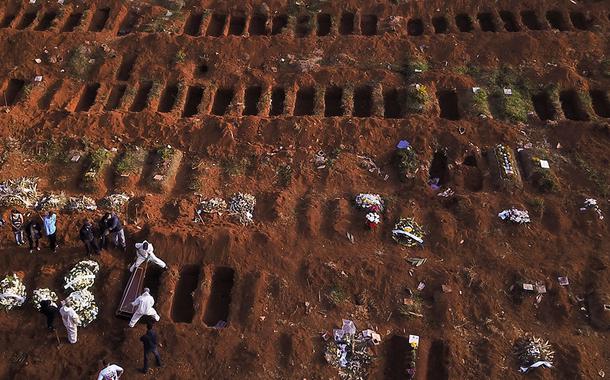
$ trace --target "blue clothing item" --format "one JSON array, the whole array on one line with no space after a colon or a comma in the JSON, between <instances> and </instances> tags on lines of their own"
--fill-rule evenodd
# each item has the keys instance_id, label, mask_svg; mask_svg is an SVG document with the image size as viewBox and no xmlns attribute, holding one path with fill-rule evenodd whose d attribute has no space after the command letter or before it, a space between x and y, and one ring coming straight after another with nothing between
<instances>
[{"instance_id":1,"label":"blue clothing item","mask_svg":"<svg viewBox=\"0 0 610 380\"><path fill-rule=\"evenodd\" d=\"M56 214L51 215L43 217L43 223L46 236L54 234L56 231Z\"/></svg>"}]
</instances>

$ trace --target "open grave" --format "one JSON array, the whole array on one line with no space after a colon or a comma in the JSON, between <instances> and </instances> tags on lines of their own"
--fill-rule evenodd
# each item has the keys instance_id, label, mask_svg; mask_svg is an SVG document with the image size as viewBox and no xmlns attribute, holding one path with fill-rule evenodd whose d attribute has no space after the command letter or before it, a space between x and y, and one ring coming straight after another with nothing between
<instances>
[{"instance_id":1,"label":"open grave","mask_svg":"<svg viewBox=\"0 0 610 380\"><path fill-rule=\"evenodd\" d=\"M231 295L234 282L234 269L227 267L219 267L214 270L209 296L206 303L204 315L204 321L207 326L212 327L216 326L220 322L228 322L231 300Z\"/></svg>"},{"instance_id":2,"label":"open grave","mask_svg":"<svg viewBox=\"0 0 610 380\"><path fill-rule=\"evenodd\" d=\"M355 89L354 94L354 101L353 116L358 117L370 117L372 113L373 102L372 97L372 88L369 86L363 86Z\"/></svg>"},{"instance_id":3,"label":"open grave","mask_svg":"<svg viewBox=\"0 0 610 380\"><path fill-rule=\"evenodd\" d=\"M219 37L223 35L227 17L225 14L214 13L211 18L207 30L206 35L213 37Z\"/></svg>"},{"instance_id":4,"label":"open grave","mask_svg":"<svg viewBox=\"0 0 610 380\"><path fill-rule=\"evenodd\" d=\"M332 19L330 14L326 13L321 13L317 15L317 35L320 36L325 36L329 35L331 30L332 24Z\"/></svg>"},{"instance_id":5,"label":"open grave","mask_svg":"<svg viewBox=\"0 0 610 380\"><path fill-rule=\"evenodd\" d=\"M534 109L539 118L544 121L549 120L555 120L557 116L557 113L548 93L543 91L537 94L532 94L532 102L534 106Z\"/></svg>"},{"instance_id":6,"label":"open grave","mask_svg":"<svg viewBox=\"0 0 610 380\"><path fill-rule=\"evenodd\" d=\"M172 305L172 321L180 323L191 323L195 313L193 295L199 284L201 269L200 265L187 265L182 268L180 272L180 276L174 293Z\"/></svg>"},{"instance_id":7,"label":"open grave","mask_svg":"<svg viewBox=\"0 0 610 380\"><path fill-rule=\"evenodd\" d=\"M267 16L263 14L256 13L252 15L249 26L249 31L248 29L249 34L254 36L259 35L267 35Z\"/></svg>"},{"instance_id":8,"label":"open grave","mask_svg":"<svg viewBox=\"0 0 610 380\"><path fill-rule=\"evenodd\" d=\"M458 97L456 91L449 90L438 91L437 96L440 108L440 117L450 120L459 120L460 116L458 102Z\"/></svg>"},{"instance_id":9,"label":"open grave","mask_svg":"<svg viewBox=\"0 0 610 380\"><path fill-rule=\"evenodd\" d=\"M456 27L457 26L459 31L462 32L472 32L474 28L472 19L469 15L465 14L459 14L455 16Z\"/></svg>"},{"instance_id":10,"label":"open grave","mask_svg":"<svg viewBox=\"0 0 610 380\"><path fill-rule=\"evenodd\" d=\"M423 22L420 18L416 18L414 19L410 19L407 24L407 31L408 35L415 36L421 36L424 32L424 26Z\"/></svg>"},{"instance_id":11,"label":"open grave","mask_svg":"<svg viewBox=\"0 0 610 380\"><path fill-rule=\"evenodd\" d=\"M259 102L262 94L262 86L252 86L245 89L245 100L244 98L245 105L243 115L258 115L259 112L258 109Z\"/></svg>"},{"instance_id":12,"label":"open grave","mask_svg":"<svg viewBox=\"0 0 610 380\"><path fill-rule=\"evenodd\" d=\"M325 102L325 109L324 114L326 117L339 116L343 116L342 96L343 98L343 89L339 87L334 86L326 89L324 98Z\"/></svg>"},{"instance_id":13,"label":"open grave","mask_svg":"<svg viewBox=\"0 0 610 380\"><path fill-rule=\"evenodd\" d=\"M277 87L272 89L271 102L270 116L278 116L284 114L285 102L285 91L282 87Z\"/></svg>"},{"instance_id":14,"label":"open grave","mask_svg":"<svg viewBox=\"0 0 610 380\"><path fill-rule=\"evenodd\" d=\"M103 30L109 18L110 14L110 8L100 8L95 11L89 27L89 31L94 32L99 32Z\"/></svg>"},{"instance_id":15,"label":"open grave","mask_svg":"<svg viewBox=\"0 0 610 380\"><path fill-rule=\"evenodd\" d=\"M18 79L10 79L6 87L5 91L1 100L2 101L2 105L7 106L12 106L18 101L25 83L25 81Z\"/></svg>"},{"instance_id":16,"label":"open grave","mask_svg":"<svg viewBox=\"0 0 610 380\"><path fill-rule=\"evenodd\" d=\"M443 16L437 16L439 17L434 17L432 20L432 24L434 28L435 33L440 34L448 33L449 25L447 19Z\"/></svg>"},{"instance_id":17,"label":"open grave","mask_svg":"<svg viewBox=\"0 0 610 380\"><path fill-rule=\"evenodd\" d=\"M477 18L479 22L480 27L483 32L496 32L497 30L493 14L488 12L482 12L477 15Z\"/></svg>"},{"instance_id":18,"label":"open grave","mask_svg":"<svg viewBox=\"0 0 610 380\"><path fill-rule=\"evenodd\" d=\"M68 17L61 30L63 32L73 32L75 28L79 26L83 17L83 13L81 12L72 12Z\"/></svg>"},{"instance_id":19,"label":"open grave","mask_svg":"<svg viewBox=\"0 0 610 380\"><path fill-rule=\"evenodd\" d=\"M75 110L78 112L84 111L88 111L95 102L100 84L98 83L92 83L94 84L89 84L84 87L82 94L78 103Z\"/></svg>"},{"instance_id":20,"label":"open grave","mask_svg":"<svg viewBox=\"0 0 610 380\"><path fill-rule=\"evenodd\" d=\"M105 110L109 111L117 109L121 104L124 95L127 87L127 85L123 84L116 84L112 89L108 98L105 106Z\"/></svg>"},{"instance_id":21,"label":"open grave","mask_svg":"<svg viewBox=\"0 0 610 380\"><path fill-rule=\"evenodd\" d=\"M297 116L313 115L314 111L315 101L315 89L312 87L303 87L298 89L296 96L295 106L294 111L294 115Z\"/></svg>"},{"instance_id":22,"label":"open grave","mask_svg":"<svg viewBox=\"0 0 610 380\"><path fill-rule=\"evenodd\" d=\"M199 12L194 12L189 15L185 24L184 29L184 33L191 36L199 36L201 32L200 30L203 19L203 14Z\"/></svg>"},{"instance_id":23,"label":"open grave","mask_svg":"<svg viewBox=\"0 0 610 380\"><path fill-rule=\"evenodd\" d=\"M516 32L520 31L520 26L519 28L518 22L514 14L514 13L507 11L501 11L500 10L499 15L504 25L505 30L509 32Z\"/></svg>"},{"instance_id":24,"label":"open grave","mask_svg":"<svg viewBox=\"0 0 610 380\"><path fill-rule=\"evenodd\" d=\"M230 16L229 28L229 32L228 30L229 35L241 36L244 33L246 24L246 20L245 16L241 15L234 14Z\"/></svg>"},{"instance_id":25,"label":"open grave","mask_svg":"<svg viewBox=\"0 0 610 380\"><path fill-rule=\"evenodd\" d=\"M354 13L350 12L344 12L341 16L339 27L339 34L344 35L349 35L353 34L354 28Z\"/></svg>"},{"instance_id":26,"label":"open grave","mask_svg":"<svg viewBox=\"0 0 610 380\"><path fill-rule=\"evenodd\" d=\"M361 31L362 35L367 36L372 36L377 34L377 27L378 19L376 15L372 14L365 14L361 16Z\"/></svg>"},{"instance_id":27,"label":"open grave","mask_svg":"<svg viewBox=\"0 0 610 380\"><path fill-rule=\"evenodd\" d=\"M585 121L589 120L589 116L585 110L577 92L573 90L568 90L560 92L560 100L562 108L564 115L567 119L581 121Z\"/></svg>"},{"instance_id":28,"label":"open grave","mask_svg":"<svg viewBox=\"0 0 610 380\"><path fill-rule=\"evenodd\" d=\"M45 12L42 18L38 24L35 28L35 30L39 31L43 31L47 30L51 27L53 22L57 16L57 12L53 10L48 10L50 11Z\"/></svg>"},{"instance_id":29,"label":"open grave","mask_svg":"<svg viewBox=\"0 0 610 380\"><path fill-rule=\"evenodd\" d=\"M234 96L234 92L233 88L221 88L216 91L212 107L212 114L219 116L222 116L226 114Z\"/></svg>"},{"instance_id":30,"label":"open grave","mask_svg":"<svg viewBox=\"0 0 610 380\"><path fill-rule=\"evenodd\" d=\"M153 81L145 81L140 83L140 84L133 102L130 109L131 112L139 112L143 111L146 107L148 103L151 90L153 85Z\"/></svg>"},{"instance_id":31,"label":"open grave","mask_svg":"<svg viewBox=\"0 0 610 380\"><path fill-rule=\"evenodd\" d=\"M173 109L177 99L178 91L178 84L168 84L162 93L159 104L158 109L159 112L164 113L171 112Z\"/></svg>"},{"instance_id":32,"label":"open grave","mask_svg":"<svg viewBox=\"0 0 610 380\"><path fill-rule=\"evenodd\" d=\"M197 86L190 86L187 92L187 94L182 115L184 117L190 117L199 113L199 107L201 103L204 93L204 88Z\"/></svg>"}]
</instances>

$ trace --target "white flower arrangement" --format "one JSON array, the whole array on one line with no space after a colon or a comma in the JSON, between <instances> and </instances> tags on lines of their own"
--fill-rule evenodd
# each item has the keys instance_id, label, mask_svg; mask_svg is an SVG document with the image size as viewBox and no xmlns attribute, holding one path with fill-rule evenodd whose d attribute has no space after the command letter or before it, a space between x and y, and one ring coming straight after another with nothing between
<instances>
[{"instance_id":1,"label":"white flower arrangement","mask_svg":"<svg viewBox=\"0 0 610 380\"><path fill-rule=\"evenodd\" d=\"M222 198L218 198L214 197L216 198L203 199L198 206L198 210L204 213L212 214L214 213L221 214L226 211L227 207L227 203Z\"/></svg>"},{"instance_id":2,"label":"white flower arrangement","mask_svg":"<svg viewBox=\"0 0 610 380\"><path fill-rule=\"evenodd\" d=\"M503 220L507 220L517 224L522 224L531 222L529 214L527 210L521 210L514 208L504 210L498 214L498 217Z\"/></svg>"},{"instance_id":3,"label":"white flower arrangement","mask_svg":"<svg viewBox=\"0 0 610 380\"><path fill-rule=\"evenodd\" d=\"M355 201L356 205L360 208L366 211L372 212L379 213L383 212L384 208L384 202L380 195L376 194L361 193L356 196Z\"/></svg>"},{"instance_id":4,"label":"white flower arrangement","mask_svg":"<svg viewBox=\"0 0 610 380\"><path fill-rule=\"evenodd\" d=\"M0 310L7 310L7 311L20 306L25 302L26 296L26 289L22 281L17 274L12 274L6 276L0 283Z\"/></svg>"},{"instance_id":5,"label":"white flower arrangement","mask_svg":"<svg viewBox=\"0 0 610 380\"><path fill-rule=\"evenodd\" d=\"M72 307L75 311L78 316L79 316L80 322L77 326L85 327L96 319L99 311L97 306L93 295L89 290L83 289L84 290L75 291L70 294L67 298L72 302Z\"/></svg>"},{"instance_id":6,"label":"white flower arrangement","mask_svg":"<svg viewBox=\"0 0 610 380\"><path fill-rule=\"evenodd\" d=\"M81 290L90 288L93 284L96 276L99 271L99 265L97 262L90 260L85 260L76 264L67 274L64 279L65 282L64 289Z\"/></svg>"},{"instance_id":7,"label":"white flower arrangement","mask_svg":"<svg viewBox=\"0 0 610 380\"><path fill-rule=\"evenodd\" d=\"M51 305L57 306L56 302L59 300L56 293L48 288L41 288L33 291L33 296L32 301L36 310L40 310L42 301L51 301Z\"/></svg>"}]
</instances>

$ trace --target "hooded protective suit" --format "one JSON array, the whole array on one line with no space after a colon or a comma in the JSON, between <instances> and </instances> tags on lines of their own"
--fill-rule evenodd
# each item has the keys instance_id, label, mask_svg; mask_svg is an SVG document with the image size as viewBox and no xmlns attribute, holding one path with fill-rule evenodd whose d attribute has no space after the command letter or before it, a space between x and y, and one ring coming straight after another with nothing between
<instances>
[{"instance_id":1,"label":"hooded protective suit","mask_svg":"<svg viewBox=\"0 0 610 380\"><path fill-rule=\"evenodd\" d=\"M148 289L145 289L143 293L131 303L135 308L134 313L129 323L129 327L134 327L140 318L145 315L153 317L156 321L160 321L160 317L157 312L153 307L155 301L153 297L149 294Z\"/></svg>"},{"instance_id":2,"label":"hooded protective suit","mask_svg":"<svg viewBox=\"0 0 610 380\"><path fill-rule=\"evenodd\" d=\"M77 342L77 325L81 322L77 314L73 308L66 304L64 304L59 311L62 318L63 323L66 328L68 334L68 338L69 342L73 344Z\"/></svg>"},{"instance_id":3,"label":"hooded protective suit","mask_svg":"<svg viewBox=\"0 0 610 380\"><path fill-rule=\"evenodd\" d=\"M118 380L121 376L123 372L123 368L115 364L110 364L100 371L97 380Z\"/></svg>"},{"instance_id":4,"label":"hooded protective suit","mask_svg":"<svg viewBox=\"0 0 610 380\"><path fill-rule=\"evenodd\" d=\"M163 268L167 266L165 262L160 259L153 253L154 251L153 245L145 240L141 243L136 243L135 246L137 250L136 255L136 260L130 268L130 272L133 272L134 269L138 267L146 261L149 261ZM145 244L147 247L147 249L144 248Z\"/></svg>"}]
</instances>

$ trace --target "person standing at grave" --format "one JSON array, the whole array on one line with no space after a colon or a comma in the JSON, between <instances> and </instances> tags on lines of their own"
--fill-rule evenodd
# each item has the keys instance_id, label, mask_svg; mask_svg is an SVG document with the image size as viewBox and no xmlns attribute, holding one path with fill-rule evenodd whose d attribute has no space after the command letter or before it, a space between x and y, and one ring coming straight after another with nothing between
<instances>
[{"instance_id":1,"label":"person standing at grave","mask_svg":"<svg viewBox=\"0 0 610 380\"><path fill-rule=\"evenodd\" d=\"M48 211L42 218L44 227L44 231L49 241L49 246L51 250L55 253L57 249L56 234L56 221L57 219L56 214L52 211Z\"/></svg>"},{"instance_id":2,"label":"person standing at grave","mask_svg":"<svg viewBox=\"0 0 610 380\"><path fill-rule=\"evenodd\" d=\"M69 299L64 301L63 301L61 309L59 311L62 318L63 323L66 328L69 342L73 344L77 343L77 327L80 322L80 318L78 316L76 312L72 307L72 303Z\"/></svg>"},{"instance_id":3,"label":"person standing at grave","mask_svg":"<svg viewBox=\"0 0 610 380\"><path fill-rule=\"evenodd\" d=\"M155 302L153 297L150 294L150 288L144 288L142 294L138 297L131 303L134 308L134 313L129 323L129 327L132 329L142 316L150 316L159 322L160 318L157 312L153 307Z\"/></svg>"},{"instance_id":4,"label":"person standing at grave","mask_svg":"<svg viewBox=\"0 0 610 380\"><path fill-rule=\"evenodd\" d=\"M164 269L168 269L166 263L157 257L154 253L154 249L153 245L145 240L141 243L136 243L135 246L137 250L136 255L136 260L131 266L129 270L131 272L145 262L149 261L159 266Z\"/></svg>"},{"instance_id":5,"label":"person standing at grave","mask_svg":"<svg viewBox=\"0 0 610 380\"><path fill-rule=\"evenodd\" d=\"M105 223L103 235L110 239L113 243L115 247L119 247L124 250L126 249L125 237L123 227L119 218L113 211L112 213L106 213L104 217Z\"/></svg>"},{"instance_id":6,"label":"person standing at grave","mask_svg":"<svg viewBox=\"0 0 610 380\"><path fill-rule=\"evenodd\" d=\"M39 241L42 235L42 227L39 221L34 219L28 222L24 227L25 233L29 243L30 253L32 253L35 247L38 252L40 250Z\"/></svg>"},{"instance_id":7,"label":"person standing at grave","mask_svg":"<svg viewBox=\"0 0 610 380\"><path fill-rule=\"evenodd\" d=\"M24 233L23 229L24 219L23 215L16 209L12 209L10 216L10 220L13 233L15 237L16 243L19 246L25 244L24 239Z\"/></svg>"},{"instance_id":8,"label":"person standing at grave","mask_svg":"<svg viewBox=\"0 0 610 380\"><path fill-rule=\"evenodd\" d=\"M147 333L140 337L140 342L141 340L143 344L144 354L144 358L143 367L141 371L142 373L146 374L148 370L148 356L151 352L154 356L156 361L156 365L160 367L162 366L160 357L157 346L157 334L153 330L153 325L150 321L147 324Z\"/></svg>"},{"instance_id":9,"label":"person standing at grave","mask_svg":"<svg viewBox=\"0 0 610 380\"><path fill-rule=\"evenodd\" d=\"M88 255L95 254L99 254L100 250L96 243L94 234L93 227L89 220L85 219L81 228L79 232L79 236L81 240L84 244Z\"/></svg>"},{"instance_id":10,"label":"person standing at grave","mask_svg":"<svg viewBox=\"0 0 610 380\"><path fill-rule=\"evenodd\" d=\"M55 303L49 300L44 300L40 302L40 311L46 318L47 328L50 332L54 330L54 320L58 313L58 309Z\"/></svg>"}]
</instances>

